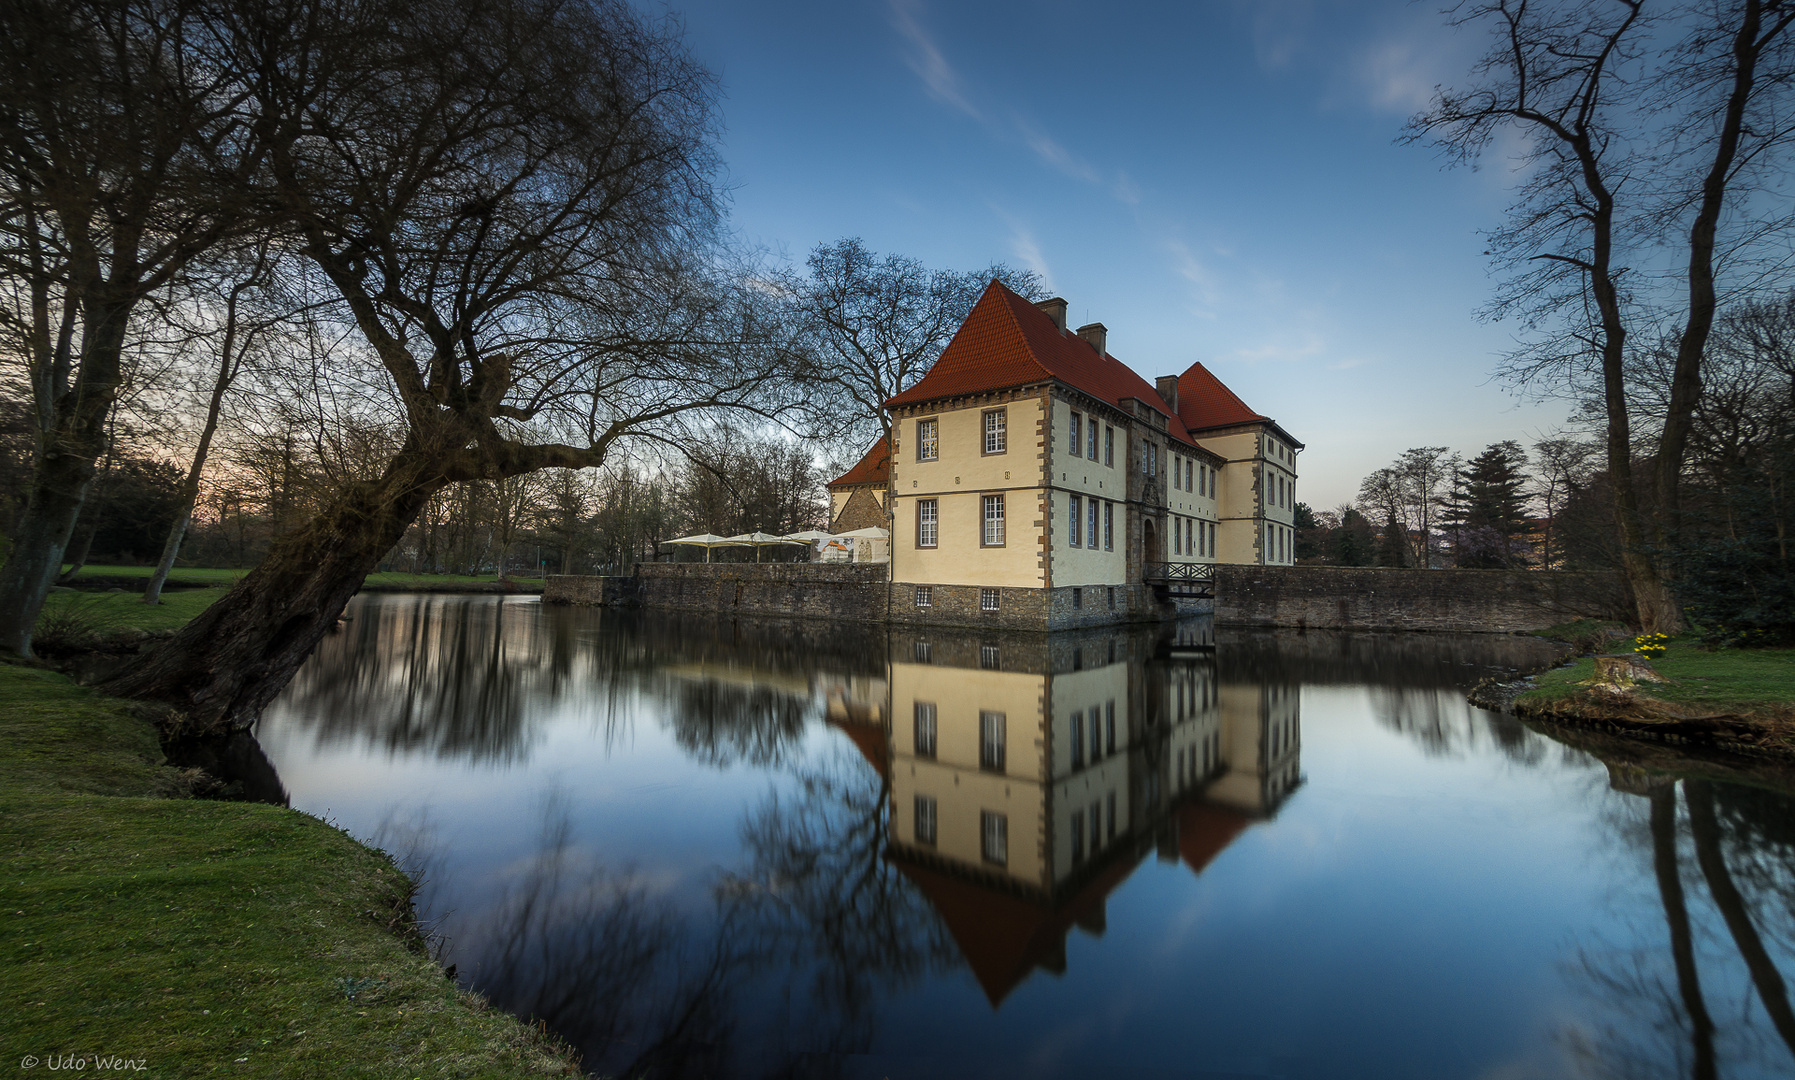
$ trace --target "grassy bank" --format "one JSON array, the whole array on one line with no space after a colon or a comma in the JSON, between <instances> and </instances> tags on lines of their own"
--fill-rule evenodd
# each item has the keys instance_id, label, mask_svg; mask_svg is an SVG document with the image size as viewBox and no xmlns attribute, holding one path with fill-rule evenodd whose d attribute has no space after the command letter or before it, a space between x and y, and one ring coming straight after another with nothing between
<instances>
[{"instance_id":1,"label":"grassy bank","mask_svg":"<svg viewBox=\"0 0 1795 1080\"><path fill-rule=\"evenodd\" d=\"M492 576L395 573L371 573L364 583L364 589L384 591L503 591L505 584ZM122 586L148 580L154 568L141 566L88 565L73 579L77 587L115 583ZM170 572L168 583L174 590L203 586L229 586L248 573L245 569L177 568ZM508 584L513 592L541 592L543 579L515 577ZM172 591L163 593L165 601L172 595Z\"/></svg>"},{"instance_id":2,"label":"grassy bank","mask_svg":"<svg viewBox=\"0 0 1795 1080\"><path fill-rule=\"evenodd\" d=\"M322 821L281 807L184 799L193 777L163 764L155 731L127 707L40 668L0 664L0 820L7 822L0 862L0 939L7 975L0 982L0 1043L16 1068L28 1055L48 1062L67 1055L109 1058L143 1062L142 1076L179 1077L236 1073L293 1077L537 1077L571 1071L569 1060L538 1033L455 988L428 956L411 920L410 882L387 858ZM146 618L164 612L131 601Z\"/></svg>"},{"instance_id":3,"label":"grassy bank","mask_svg":"<svg viewBox=\"0 0 1795 1080\"><path fill-rule=\"evenodd\" d=\"M1541 674L1533 688L1514 699L1516 713L1569 721L1586 721L1631 733L1795 754L1795 649L1711 649L1688 637L1671 639L1664 654L1651 663L1670 683L1642 683L1622 695L1589 685L1595 676L1595 658L1585 657L1568 666ZM1616 652L1632 643L1628 640L1613 645Z\"/></svg>"}]
</instances>

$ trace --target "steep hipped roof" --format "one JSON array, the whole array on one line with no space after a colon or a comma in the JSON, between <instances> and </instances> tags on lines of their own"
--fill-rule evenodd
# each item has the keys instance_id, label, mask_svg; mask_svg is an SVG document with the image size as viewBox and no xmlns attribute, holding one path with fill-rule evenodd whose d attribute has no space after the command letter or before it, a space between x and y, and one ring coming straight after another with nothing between
<instances>
[{"instance_id":1,"label":"steep hipped roof","mask_svg":"<svg viewBox=\"0 0 1795 1080\"><path fill-rule=\"evenodd\" d=\"M1064 969L1066 932L1076 923L1102 911L1104 900L1137 866L1142 856L1122 853L1077 892L1054 908L965 877L913 861L899 852L892 860L923 891L942 919L994 1009L1037 967L1059 972Z\"/></svg>"},{"instance_id":2,"label":"steep hipped roof","mask_svg":"<svg viewBox=\"0 0 1795 1080\"><path fill-rule=\"evenodd\" d=\"M885 402L888 407L1027 385L1054 379L1119 407L1128 398L1137 398L1167 417L1169 433L1182 441L1190 441L1184 425L1146 380L1112 356L1101 353L1080 337L1060 330L1051 317L995 280L988 287L937 362L918 383Z\"/></svg>"},{"instance_id":3,"label":"steep hipped roof","mask_svg":"<svg viewBox=\"0 0 1795 1080\"><path fill-rule=\"evenodd\" d=\"M888 438L881 437L869 448L857 464L845 473L830 482L827 486L831 488L870 483L884 484L890 481L890 447Z\"/></svg>"},{"instance_id":4,"label":"steep hipped roof","mask_svg":"<svg viewBox=\"0 0 1795 1080\"><path fill-rule=\"evenodd\" d=\"M1188 429L1195 430L1270 419L1253 411L1201 363L1192 364L1178 379L1179 414Z\"/></svg>"}]
</instances>

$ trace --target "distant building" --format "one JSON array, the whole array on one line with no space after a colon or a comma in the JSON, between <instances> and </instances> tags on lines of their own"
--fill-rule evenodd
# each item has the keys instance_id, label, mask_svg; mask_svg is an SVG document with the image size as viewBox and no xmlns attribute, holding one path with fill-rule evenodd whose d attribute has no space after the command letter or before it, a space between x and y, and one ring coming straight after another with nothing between
<instances>
[{"instance_id":1,"label":"distant building","mask_svg":"<svg viewBox=\"0 0 1795 1080\"><path fill-rule=\"evenodd\" d=\"M1293 564L1296 457L1304 446L1270 418L1250 409L1200 363L1151 385L1106 351L1106 327L1096 323L1068 332L1063 298L1032 304L994 280L924 379L885 403L893 416L892 446L875 445L855 468L830 485L834 521L857 523L875 513L888 514L892 537L892 619L901 621L991 624L1037 629L1092 625L1159 615L1149 580L1170 566L1222 563Z\"/></svg>"},{"instance_id":2,"label":"distant building","mask_svg":"<svg viewBox=\"0 0 1795 1080\"><path fill-rule=\"evenodd\" d=\"M830 532L843 533L867 527L889 527L886 504L890 491L890 452L886 440L880 438L850 470L828 483L830 498Z\"/></svg>"}]
</instances>

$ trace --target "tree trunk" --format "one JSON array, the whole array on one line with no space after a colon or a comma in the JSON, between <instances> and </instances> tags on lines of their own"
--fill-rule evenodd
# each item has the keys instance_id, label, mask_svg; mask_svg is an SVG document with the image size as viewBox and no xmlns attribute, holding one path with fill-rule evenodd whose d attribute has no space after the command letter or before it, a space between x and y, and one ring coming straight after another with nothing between
<instances>
[{"instance_id":1,"label":"tree trunk","mask_svg":"<svg viewBox=\"0 0 1795 1080\"><path fill-rule=\"evenodd\" d=\"M81 522L77 520L78 533L72 547L67 549L61 563L67 563L67 569L60 572L56 580L58 585L66 585L73 581L84 567L90 553L97 529L97 523L93 522L90 515L85 528L80 528ZM85 498L82 505L86 506Z\"/></svg>"},{"instance_id":2,"label":"tree trunk","mask_svg":"<svg viewBox=\"0 0 1795 1080\"><path fill-rule=\"evenodd\" d=\"M106 424L120 379L120 358L127 319L135 302L127 300L102 304L97 301L84 305L82 357L75 386L55 401L47 428L40 433L41 447L33 473L28 503L17 525L12 549L0 571L0 650L27 657L38 615L55 580L106 441Z\"/></svg>"},{"instance_id":3,"label":"tree trunk","mask_svg":"<svg viewBox=\"0 0 1795 1080\"><path fill-rule=\"evenodd\" d=\"M1698 860L1713 897L1746 964L1763 1006L1786 1045L1795 1053L1795 1011L1791 1007L1786 985L1755 928L1744 900L1733 881L1723 856L1720 829L1715 813L1712 789L1707 782L1685 779L1683 783Z\"/></svg>"},{"instance_id":4,"label":"tree trunk","mask_svg":"<svg viewBox=\"0 0 1795 1080\"><path fill-rule=\"evenodd\" d=\"M189 728L216 734L250 725L285 686L383 556L393 547L430 497L444 485L440 464L418 449L415 441L392 461L380 480L352 484L320 515L277 541L261 564L163 646L102 686L108 694L165 701L186 714Z\"/></svg>"},{"instance_id":5,"label":"tree trunk","mask_svg":"<svg viewBox=\"0 0 1795 1080\"><path fill-rule=\"evenodd\" d=\"M1680 995L1690 1020L1694 1057L1692 1076L1697 1080L1714 1080L1717 1074L1713 1043L1714 1024L1705 1007L1694 950L1686 903L1678 869L1675 788L1667 785L1651 793L1650 825L1654 851L1654 870L1666 916Z\"/></svg>"},{"instance_id":6,"label":"tree trunk","mask_svg":"<svg viewBox=\"0 0 1795 1080\"><path fill-rule=\"evenodd\" d=\"M1695 408L1701 395L1701 363L1717 310L1714 261L1718 225L1746 126L1744 112L1757 84L1756 69L1762 50L1781 32L1787 17L1775 13L1771 30L1762 36L1763 0L1745 0L1739 26L1732 37L1732 83L1709 170L1703 180L1699 208L1689 230L1688 307L1673 369L1667 413L1656 466L1658 513L1655 540L1663 546L1679 529L1681 473Z\"/></svg>"}]
</instances>

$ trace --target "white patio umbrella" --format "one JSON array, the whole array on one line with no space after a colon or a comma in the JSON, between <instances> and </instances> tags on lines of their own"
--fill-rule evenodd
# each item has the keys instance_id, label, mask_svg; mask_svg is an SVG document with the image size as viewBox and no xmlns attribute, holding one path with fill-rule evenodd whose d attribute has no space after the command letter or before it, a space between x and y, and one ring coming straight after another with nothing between
<instances>
[{"instance_id":1,"label":"white patio umbrella","mask_svg":"<svg viewBox=\"0 0 1795 1080\"><path fill-rule=\"evenodd\" d=\"M775 546L787 544L808 545L809 541L768 534L761 531L756 531L726 538L731 545L755 546L756 550L756 561L760 562L760 548L768 546Z\"/></svg>"},{"instance_id":2,"label":"white patio umbrella","mask_svg":"<svg viewBox=\"0 0 1795 1080\"><path fill-rule=\"evenodd\" d=\"M889 539L891 534L888 529L874 526L851 531L836 535L843 538L862 539Z\"/></svg>"},{"instance_id":3,"label":"white patio umbrella","mask_svg":"<svg viewBox=\"0 0 1795 1080\"><path fill-rule=\"evenodd\" d=\"M810 543L835 538L835 534L820 530L813 529L789 534L784 538L789 540Z\"/></svg>"},{"instance_id":4,"label":"white patio umbrella","mask_svg":"<svg viewBox=\"0 0 1795 1080\"><path fill-rule=\"evenodd\" d=\"M662 542L663 546L671 545L694 546L701 547L706 550L706 562L711 562L711 549L724 546L736 546L734 539L721 537L713 534L704 533Z\"/></svg>"}]
</instances>

